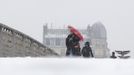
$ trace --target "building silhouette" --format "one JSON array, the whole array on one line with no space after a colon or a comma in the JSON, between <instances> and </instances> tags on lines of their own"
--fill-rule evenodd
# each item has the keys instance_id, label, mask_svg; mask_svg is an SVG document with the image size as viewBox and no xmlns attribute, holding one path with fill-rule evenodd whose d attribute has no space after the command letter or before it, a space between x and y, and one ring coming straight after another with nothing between
<instances>
[{"instance_id":1,"label":"building silhouette","mask_svg":"<svg viewBox=\"0 0 134 75\"><path fill-rule=\"evenodd\" d=\"M81 42L81 48L82 48L85 42L88 41L90 42L93 52L94 56L97 58L105 58L110 56L109 50L107 44L108 46L107 41L107 35L106 30L104 26L101 22L97 22L92 25L93 26L88 25L87 28L88 29L79 29L79 30L82 34L84 38L84 40L85 41ZM48 27L47 23L45 26L44 24L43 31L43 41L44 45L45 45L51 48L60 55L63 56L65 56L66 48L65 44L65 40L67 36L69 33L68 29L58 29L48 28Z\"/></svg>"}]
</instances>

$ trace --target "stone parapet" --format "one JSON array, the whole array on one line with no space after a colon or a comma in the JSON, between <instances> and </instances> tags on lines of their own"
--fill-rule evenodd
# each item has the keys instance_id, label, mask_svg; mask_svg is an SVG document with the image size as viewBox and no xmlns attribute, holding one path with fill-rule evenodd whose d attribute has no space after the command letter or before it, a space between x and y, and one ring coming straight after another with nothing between
<instances>
[{"instance_id":1,"label":"stone parapet","mask_svg":"<svg viewBox=\"0 0 134 75\"><path fill-rule=\"evenodd\" d=\"M29 56L32 57L37 57L52 56L58 56L58 54L56 53L51 49L45 46L41 43L27 35L26 35L23 33L16 30L5 25L0 23L0 57L25 57Z\"/></svg>"}]
</instances>

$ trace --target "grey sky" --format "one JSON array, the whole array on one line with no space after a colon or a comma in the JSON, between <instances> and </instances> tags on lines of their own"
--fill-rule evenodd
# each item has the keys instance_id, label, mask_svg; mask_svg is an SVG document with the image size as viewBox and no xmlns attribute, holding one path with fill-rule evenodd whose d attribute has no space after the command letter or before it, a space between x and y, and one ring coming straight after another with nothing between
<instances>
[{"instance_id":1,"label":"grey sky","mask_svg":"<svg viewBox=\"0 0 134 75\"><path fill-rule=\"evenodd\" d=\"M57 28L62 28L65 26L63 25L71 24L77 27L78 28L86 28L87 24L93 25L92 24L97 21L101 21L105 26L107 30L108 44L108 45L111 50L120 49L126 49L133 50L134 48L134 39L133 41L134 35L134 21L133 23L134 17L134 1L132 0L0 0L0 22L8 25L9 26L14 28L42 42L42 30L43 24L47 23L47 22L51 24L51 23L55 24L53 26Z\"/></svg>"}]
</instances>

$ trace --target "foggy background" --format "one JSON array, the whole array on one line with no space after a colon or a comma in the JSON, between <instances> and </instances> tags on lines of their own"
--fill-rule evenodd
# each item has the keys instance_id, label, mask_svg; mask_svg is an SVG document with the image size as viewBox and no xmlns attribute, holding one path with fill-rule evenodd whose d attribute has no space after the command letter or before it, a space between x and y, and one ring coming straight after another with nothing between
<instances>
[{"instance_id":1,"label":"foggy background","mask_svg":"<svg viewBox=\"0 0 134 75\"><path fill-rule=\"evenodd\" d=\"M134 17L134 1L132 0L0 0L0 22L20 31L28 35L41 42L42 42L43 38L43 26L45 23L49 23L49 24L53 23L53 28L63 28L70 24L77 27L78 28L86 28L88 24L92 25L94 23L98 21L102 22L106 28L107 32L107 36L108 46L111 50L119 49L128 50L132 50L131 55L133 55L134 53L133 48L134 50L134 39L133 41L134 35L134 21L133 23ZM84 75L108 75L106 74L113 75L133 75L134 71L134 64L133 66L134 61L133 59L123 60L119 59L121 60L103 59L87 59L73 58L69 59L63 58L65 59L53 58L11 58L1 58L0 61L0 66L1 74L6 75L12 75L10 74L17 75ZM51 27L51 25L48 26Z\"/></svg>"},{"instance_id":2,"label":"foggy background","mask_svg":"<svg viewBox=\"0 0 134 75\"><path fill-rule=\"evenodd\" d=\"M0 22L20 31L28 35L41 42L42 42L43 38L43 25L46 23L53 24L53 28L63 28L70 24L77 27L78 28L86 28L88 24L92 25L94 23L98 21L101 21L104 25L106 28L107 32L107 36L108 46L110 49L111 50L119 49L120 50L132 50L131 55L133 55L134 53L133 48L134 50L134 40L133 42L134 34L134 21L133 23L134 17L134 1L132 0L0 0ZM51 25L48 26L51 27Z\"/></svg>"}]
</instances>

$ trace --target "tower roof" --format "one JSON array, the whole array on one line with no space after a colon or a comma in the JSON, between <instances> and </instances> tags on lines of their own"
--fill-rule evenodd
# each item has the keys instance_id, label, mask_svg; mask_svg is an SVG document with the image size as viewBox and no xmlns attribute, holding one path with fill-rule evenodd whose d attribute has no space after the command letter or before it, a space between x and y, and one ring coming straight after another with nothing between
<instances>
[{"instance_id":1,"label":"tower roof","mask_svg":"<svg viewBox=\"0 0 134 75\"><path fill-rule=\"evenodd\" d=\"M106 38L106 30L104 26L101 22L97 22L93 24L91 28L93 36L92 34L92 37L97 38Z\"/></svg>"}]
</instances>

